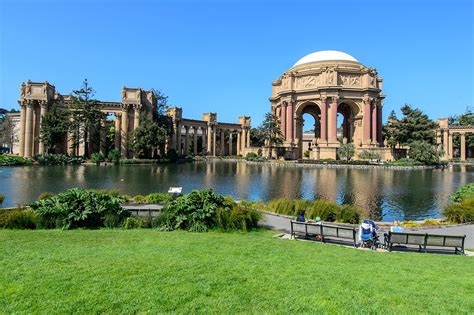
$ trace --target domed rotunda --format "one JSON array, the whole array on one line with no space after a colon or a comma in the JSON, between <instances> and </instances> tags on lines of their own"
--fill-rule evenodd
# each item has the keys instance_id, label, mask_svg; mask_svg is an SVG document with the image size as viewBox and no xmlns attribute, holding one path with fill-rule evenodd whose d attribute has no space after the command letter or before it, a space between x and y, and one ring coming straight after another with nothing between
<instances>
[{"instance_id":1,"label":"domed rotunda","mask_svg":"<svg viewBox=\"0 0 474 315\"><path fill-rule=\"evenodd\" d=\"M382 102L384 98L382 91L382 79L374 68L367 67L352 56L344 52L331 50L313 52L301 58L288 70L272 83L272 95L270 99L272 113L278 117L284 140L284 146L287 157L294 158L303 158L303 130L304 124L303 115L308 114L314 118L314 136L308 148L310 158L314 159L335 158L337 149L342 143L353 143L357 154L364 150L378 150L383 156L382 139Z\"/></svg>"}]
</instances>

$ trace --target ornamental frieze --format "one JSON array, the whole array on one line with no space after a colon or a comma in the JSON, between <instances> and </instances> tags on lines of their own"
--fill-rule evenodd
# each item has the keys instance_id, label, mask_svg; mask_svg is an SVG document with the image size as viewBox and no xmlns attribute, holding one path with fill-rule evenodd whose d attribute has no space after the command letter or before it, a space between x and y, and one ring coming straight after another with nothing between
<instances>
[{"instance_id":1,"label":"ornamental frieze","mask_svg":"<svg viewBox=\"0 0 474 315\"><path fill-rule=\"evenodd\" d=\"M340 74L338 78L338 85L349 86L360 86L361 84L361 79L359 75L357 74Z\"/></svg>"},{"instance_id":2,"label":"ornamental frieze","mask_svg":"<svg viewBox=\"0 0 474 315\"><path fill-rule=\"evenodd\" d=\"M298 78L296 82L297 89L298 88L309 88L314 87L320 85L320 76L312 75L308 76L306 76Z\"/></svg>"}]
</instances>

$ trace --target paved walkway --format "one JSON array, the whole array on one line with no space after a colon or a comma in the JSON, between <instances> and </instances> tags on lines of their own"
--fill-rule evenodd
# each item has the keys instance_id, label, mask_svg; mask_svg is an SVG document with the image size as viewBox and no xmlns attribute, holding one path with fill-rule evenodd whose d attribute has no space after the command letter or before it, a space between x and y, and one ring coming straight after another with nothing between
<instances>
[{"instance_id":1,"label":"paved walkway","mask_svg":"<svg viewBox=\"0 0 474 315\"><path fill-rule=\"evenodd\" d=\"M465 246L466 249L474 249L474 224L467 225L447 226L435 228L412 228L407 230L413 231L417 231L427 233L439 234L454 235L466 235L466 239ZM262 220L263 225L276 230L280 230L284 231L289 232L290 228L290 218L282 216L275 215L267 213L264 213L263 222Z\"/></svg>"}]
</instances>

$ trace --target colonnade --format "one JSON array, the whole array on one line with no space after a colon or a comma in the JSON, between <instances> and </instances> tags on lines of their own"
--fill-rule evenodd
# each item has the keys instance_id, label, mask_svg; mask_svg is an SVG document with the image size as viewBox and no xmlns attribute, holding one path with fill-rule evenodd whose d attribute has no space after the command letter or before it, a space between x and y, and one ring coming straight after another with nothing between
<instances>
[{"instance_id":1,"label":"colonnade","mask_svg":"<svg viewBox=\"0 0 474 315\"><path fill-rule=\"evenodd\" d=\"M40 126L42 121L42 117L46 114L48 105L47 101L38 100L26 100L20 104L21 108L20 117L20 132L19 137L20 141L19 150L19 155L27 157L31 157L38 154L43 154L45 149L43 144L40 139Z\"/></svg>"},{"instance_id":2,"label":"colonnade","mask_svg":"<svg viewBox=\"0 0 474 315\"><path fill-rule=\"evenodd\" d=\"M444 123L444 119L440 119L438 122L442 127L436 130L436 142L443 151L445 160L452 160L454 157L454 153L453 138L456 133L460 135L460 161L466 161L467 156L466 154L467 150L466 143L466 134L474 133L474 126L447 126L447 119L444 127L440 121Z\"/></svg>"}]
</instances>

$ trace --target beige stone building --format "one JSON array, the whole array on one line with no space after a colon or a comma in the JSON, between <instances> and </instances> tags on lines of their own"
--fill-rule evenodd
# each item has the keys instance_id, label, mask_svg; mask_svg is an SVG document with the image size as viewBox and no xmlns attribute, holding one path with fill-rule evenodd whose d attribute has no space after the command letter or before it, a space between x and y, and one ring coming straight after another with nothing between
<instances>
[{"instance_id":1,"label":"beige stone building","mask_svg":"<svg viewBox=\"0 0 474 315\"><path fill-rule=\"evenodd\" d=\"M442 158L444 160L452 160L454 157L454 153L453 138L457 133L460 137L459 157L461 161L466 161L467 157L466 134L474 133L474 126L450 126L447 118L443 118L437 120L439 128L436 131L436 141L438 145L443 151L444 154Z\"/></svg>"},{"instance_id":2,"label":"beige stone building","mask_svg":"<svg viewBox=\"0 0 474 315\"><path fill-rule=\"evenodd\" d=\"M311 158L316 159L330 158L335 159L337 148L344 142L353 143L358 153L364 150L375 150L381 153L382 158L387 159L391 158L390 149L383 148L382 137L382 109L384 97L382 90L382 79L375 69L367 67L348 54L338 51L319 51L303 57L281 76L272 83L271 110L280 120L281 131L284 137L284 146L289 157L298 158L303 157L303 128L304 124L303 115L308 114L312 116L316 122L314 128L314 140L312 144ZM336 136L338 127L343 128L341 137ZM338 115L341 122L338 126Z\"/></svg>"},{"instance_id":3,"label":"beige stone building","mask_svg":"<svg viewBox=\"0 0 474 315\"><path fill-rule=\"evenodd\" d=\"M251 119L247 116L241 116L235 124L222 122L218 122L216 113L203 114L203 120L186 119L182 117L182 109L178 107L171 107L167 113L172 119L175 134L168 139L167 150L174 149L181 154L230 155L242 154L250 145L250 137ZM33 82L21 83L19 104L21 109L18 125L19 138L18 151L19 155L29 157L45 153L45 149L40 137L41 120L53 103L62 101L67 107L72 98L68 95L62 95L57 92L54 85L47 82ZM103 126L115 126L114 147L120 149L122 157L132 157L128 144L132 133L140 124L141 117L151 117L156 109L156 100L152 91L146 91L140 88L133 88L123 87L121 93L122 98L120 102L112 102L100 101L96 103L100 110L106 115L104 120L100 122ZM82 137L77 145L72 143L72 138L69 134L64 137L62 143L58 144L58 153L67 153L71 155L85 155L85 143ZM89 152L102 151L105 155L106 129L101 127L100 144L94 148L90 142Z\"/></svg>"}]
</instances>

